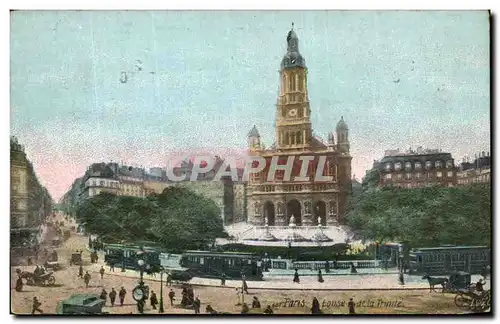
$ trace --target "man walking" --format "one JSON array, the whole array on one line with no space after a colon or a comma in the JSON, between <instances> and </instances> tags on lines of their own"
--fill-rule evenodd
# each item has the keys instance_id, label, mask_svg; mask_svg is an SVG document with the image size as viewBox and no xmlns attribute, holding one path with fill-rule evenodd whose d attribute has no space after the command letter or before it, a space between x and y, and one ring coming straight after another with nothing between
<instances>
[{"instance_id":1,"label":"man walking","mask_svg":"<svg viewBox=\"0 0 500 324\"><path fill-rule=\"evenodd\" d=\"M117 295L115 290L114 289L113 287L111 291L109 294L111 305L113 308L116 299L116 295Z\"/></svg>"},{"instance_id":2,"label":"man walking","mask_svg":"<svg viewBox=\"0 0 500 324\"><path fill-rule=\"evenodd\" d=\"M171 289L168 295L171 302L171 306L173 306L173 303L175 299L175 291L174 293L173 289Z\"/></svg>"},{"instance_id":3,"label":"man walking","mask_svg":"<svg viewBox=\"0 0 500 324\"><path fill-rule=\"evenodd\" d=\"M81 265L80 264L78 277L83 278L83 266Z\"/></svg>"},{"instance_id":4,"label":"man walking","mask_svg":"<svg viewBox=\"0 0 500 324\"><path fill-rule=\"evenodd\" d=\"M125 297L126 295L126 291L123 286L122 286L119 292L120 304L120 306L123 306Z\"/></svg>"},{"instance_id":5,"label":"man walking","mask_svg":"<svg viewBox=\"0 0 500 324\"><path fill-rule=\"evenodd\" d=\"M101 276L101 279L103 279L103 276L105 271L102 265L99 272Z\"/></svg>"},{"instance_id":6,"label":"man walking","mask_svg":"<svg viewBox=\"0 0 500 324\"><path fill-rule=\"evenodd\" d=\"M156 306L158 303L157 297L154 291L151 291L151 293L150 302L153 309L157 309Z\"/></svg>"},{"instance_id":7,"label":"man walking","mask_svg":"<svg viewBox=\"0 0 500 324\"><path fill-rule=\"evenodd\" d=\"M41 304L38 300L37 297L33 297L33 301L32 310L31 314L34 314L36 310L37 311L41 314L43 314L43 312L40 308Z\"/></svg>"},{"instance_id":8,"label":"man walking","mask_svg":"<svg viewBox=\"0 0 500 324\"><path fill-rule=\"evenodd\" d=\"M90 287L89 286L89 284L91 277L90 275L87 270L86 273L83 278L86 285L86 288Z\"/></svg>"}]
</instances>

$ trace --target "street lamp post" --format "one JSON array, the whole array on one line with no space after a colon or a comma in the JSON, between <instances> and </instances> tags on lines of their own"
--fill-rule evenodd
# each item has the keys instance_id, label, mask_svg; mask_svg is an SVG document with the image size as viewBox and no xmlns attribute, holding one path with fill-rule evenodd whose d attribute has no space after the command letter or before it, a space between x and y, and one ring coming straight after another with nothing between
<instances>
[{"instance_id":1,"label":"street lamp post","mask_svg":"<svg viewBox=\"0 0 500 324\"><path fill-rule=\"evenodd\" d=\"M125 241L120 242L122 243L122 267L121 272L125 272L126 271L125 268L125 244L124 246Z\"/></svg>"},{"instance_id":2,"label":"street lamp post","mask_svg":"<svg viewBox=\"0 0 500 324\"><path fill-rule=\"evenodd\" d=\"M160 300L159 313L164 313L163 293L163 279L164 269L161 265L160 270Z\"/></svg>"}]
</instances>

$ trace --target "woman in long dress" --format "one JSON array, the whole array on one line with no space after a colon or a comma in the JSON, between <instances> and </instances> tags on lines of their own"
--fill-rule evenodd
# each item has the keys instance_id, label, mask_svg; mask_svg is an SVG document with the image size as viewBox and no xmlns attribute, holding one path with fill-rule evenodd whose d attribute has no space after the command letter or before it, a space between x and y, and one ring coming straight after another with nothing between
<instances>
[{"instance_id":1,"label":"woman in long dress","mask_svg":"<svg viewBox=\"0 0 500 324\"><path fill-rule=\"evenodd\" d=\"M298 271L299 270L295 269L294 278L293 277L293 282L298 283L300 283L300 279L299 276Z\"/></svg>"},{"instance_id":2,"label":"woman in long dress","mask_svg":"<svg viewBox=\"0 0 500 324\"><path fill-rule=\"evenodd\" d=\"M322 272L320 268L319 270L318 273L318 282L323 283L324 281L322 276Z\"/></svg>"}]
</instances>

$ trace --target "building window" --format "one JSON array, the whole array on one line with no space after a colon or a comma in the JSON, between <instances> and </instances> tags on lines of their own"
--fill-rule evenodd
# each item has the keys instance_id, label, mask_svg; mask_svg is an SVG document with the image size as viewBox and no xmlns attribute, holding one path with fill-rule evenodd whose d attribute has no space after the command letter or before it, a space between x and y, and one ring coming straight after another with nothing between
<instances>
[{"instance_id":1,"label":"building window","mask_svg":"<svg viewBox=\"0 0 500 324\"><path fill-rule=\"evenodd\" d=\"M105 183L102 179L100 182L100 186L104 186L105 184Z\"/></svg>"},{"instance_id":2,"label":"building window","mask_svg":"<svg viewBox=\"0 0 500 324\"><path fill-rule=\"evenodd\" d=\"M401 170L401 166L402 167L400 162L399 162L395 164L395 170L397 171Z\"/></svg>"},{"instance_id":3,"label":"building window","mask_svg":"<svg viewBox=\"0 0 500 324\"><path fill-rule=\"evenodd\" d=\"M432 166L432 162L430 161L426 161L425 167L427 168L425 169L430 169Z\"/></svg>"},{"instance_id":4,"label":"building window","mask_svg":"<svg viewBox=\"0 0 500 324\"><path fill-rule=\"evenodd\" d=\"M392 178L392 174L388 173L390 174L386 174L385 177L386 180L391 180Z\"/></svg>"},{"instance_id":5,"label":"building window","mask_svg":"<svg viewBox=\"0 0 500 324\"><path fill-rule=\"evenodd\" d=\"M453 172L452 171L448 171L447 174L447 175L449 178L453 177Z\"/></svg>"},{"instance_id":6,"label":"building window","mask_svg":"<svg viewBox=\"0 0 500 324\"><path fill-rule=\"evenodd\" d=\"M440 178L442 177L442 172L439 172L439 170L436 174L437 177Z\"/></svg>"},{"instance_id":7,"label":"building window","mask_svg":"<svg viewBox=\"0 0 500 324\"><path fill-rule=\"evenodd\" d=\"M435 162L435 167L437 168L441 168L442 166L441 160L440 162L439 160Z\"/></svg>"},{"instance_id":8,"label":"building window","mask_svg":"<svg viewBox=\"0 0 500 324\"><path fill-rule=\"evenodd\" d=\"M448 160L446 163L446 168L452 168L453 166L453 161L452 160Z\"/></svg>"},{"instance_id":9,"label":"building window","mask_svg":"<svg viewBox=\"0 0 500 324\"><path fill-rule=\"evenodd\" d=\"M450 181L450 183L448 183L448 187L453 187L453 185Z\"/></svg>"},{"instance_id":10,"label":"building window","mask_svg":"<svg viewBox=\"0 0 500 324\"><path fill-rule=\"evenodd\" d=\"M422 166L420 162L415 162L415 169L421 169Z\"/></svg>"},{"instance_id":11,"label":"building window","mask_svg":"<svg viewBox=\"0 0 500 324\"><path fill-rule=\"evenodd\" d=\"M385 169L389 171L390 169L391 171L391 163L386 163L385 168Z\"/></svg>"},{"instance_id":12,"label":"building window","mask_svg":"<svg viewBox=\"0 0 500 324\"><path fill-rule=\"evenodd\" d=\"M406 178L407 180L411 180L412 178L412 174L410 173L406 173Z\"/></svg>"},{"instance_id":13,"label":"building window","mask_svg":"<svg viewBox=\"0 0 500 324\"><path fill-rule=\"evenodd\" d=\"M402 174L398 173L400 174L397 174L397 180L402 180L403 177Z\"/></svg>"},{"instance_id":14,"label":"building window","mask_svg":"<svg viewBox=\"0 0 500 324\"><path fill-rule=\"evenodd\" d=\"M405 169L407 170L411 170L412 166L411 167L411 162L406 162L405 165Z\"/></svg>"}]
</instances>

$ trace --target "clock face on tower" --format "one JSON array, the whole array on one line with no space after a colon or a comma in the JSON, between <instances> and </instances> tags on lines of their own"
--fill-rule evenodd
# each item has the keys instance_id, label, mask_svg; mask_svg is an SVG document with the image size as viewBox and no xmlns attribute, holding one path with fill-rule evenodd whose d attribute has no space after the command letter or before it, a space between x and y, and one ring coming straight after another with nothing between
<instances>
[{"instance_id":1,"label":"clock face on tower","mask_svg":"<svg viewBox=\"0 0 500 324\"><path fill-rule=\"evenodd\" d=\"M288 115L292 117L295 117L297 114L297 109L291 109L290 111L289 109Z\"/></svg>"}]
</instances>

